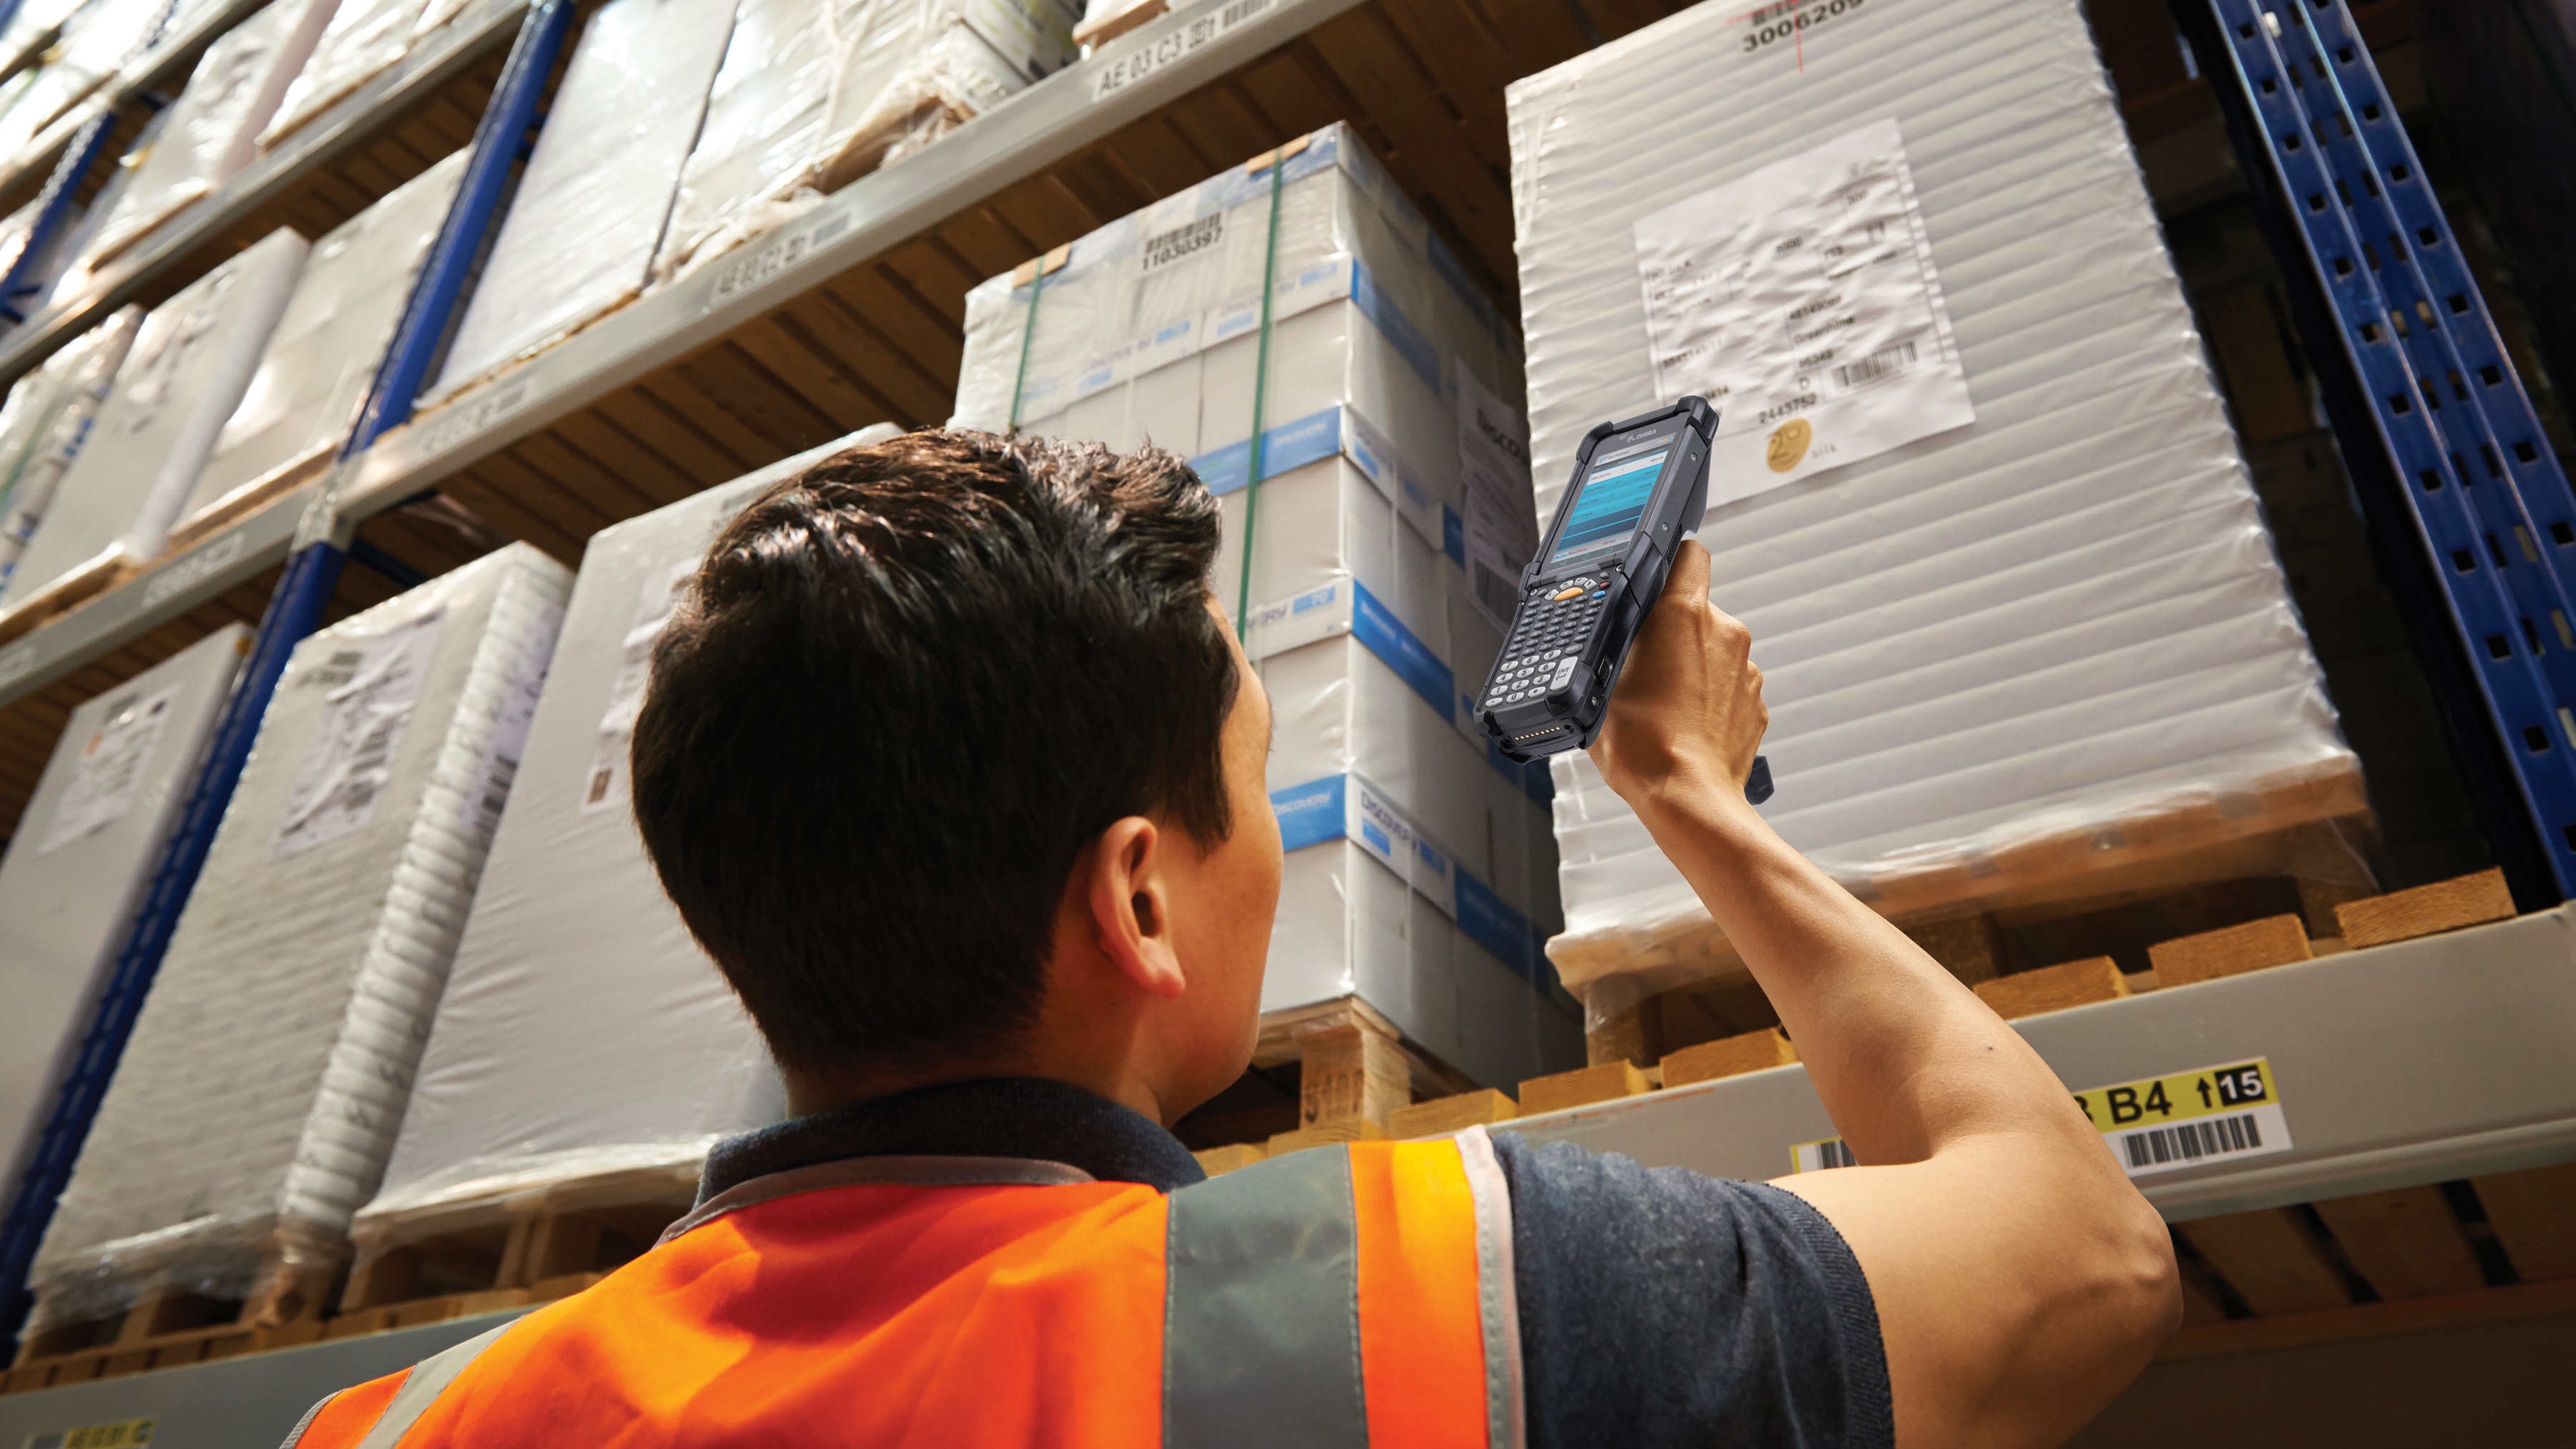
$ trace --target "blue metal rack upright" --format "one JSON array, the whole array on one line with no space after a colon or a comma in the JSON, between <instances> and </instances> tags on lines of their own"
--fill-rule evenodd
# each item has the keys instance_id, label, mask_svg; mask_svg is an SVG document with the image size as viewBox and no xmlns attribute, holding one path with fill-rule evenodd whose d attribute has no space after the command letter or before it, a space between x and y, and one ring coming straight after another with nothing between
<instances>
[{"instance_id":1,"label":"blue metal rack upright","mask_svg":"<svg viewBox=\"0 0 2576 1449\"><path fill-rule=\"evenodd\" d=\"M181 814L0 1231L0 1335L13 1335L32 1304L26 1285L28 1271L186 904L294 646L318 628L353 540L336 507L337 485L379 435L404 421L446 342L450 321L471 285L474 266L508 198L511 178L529 146L547 81L576 15L573 0L540 0L527 15L493 96L477 126L464 179L410 293L360 414L334 464L333 476L307 511L293 551L261 620L251 654L222 712ZM49 183L67 193L77 183L76 146Z\"/></svg>"},{"instance_id":2,"label":"blue metal rack upright","mask_svg":"<svg viewBox=\"0 0 2576 1449\"><path fill-rule=\"evenodd\" d=\"M2473 713L2450 701L2465 763L2486 786L2481 814L2525 908L2576 894L2576 605L2576 496L2551 448L2344 0L2176 0L2174 10L2198 53L2226 58L2212 76L2249 182L2269 202L2264 218L2284 272L2314 279L2313 293L2293 285L2293 310L2356 482L2378 479L2375 529L2396 497L2419 545L2417 576L2439 582L2415 594L2445 614L2456 652L2433 676L2475 696Z\"/></svg>"}]
</instances>

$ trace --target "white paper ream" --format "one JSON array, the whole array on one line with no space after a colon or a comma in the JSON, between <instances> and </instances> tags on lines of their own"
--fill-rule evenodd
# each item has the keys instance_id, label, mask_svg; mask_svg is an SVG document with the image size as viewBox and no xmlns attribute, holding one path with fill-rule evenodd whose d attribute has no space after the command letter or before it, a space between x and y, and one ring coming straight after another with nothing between
<instances>
[{"instance_id":1,"label":"white paper ream","mask_svg":"<svg viewBox=\"0 0 2576 1449\"><path fill-rule=\"evenodd\" d=\"M182 509L182 526L292 475L316 471L344 442L366 397L411 286L461 181L469 152L456 151L315 243L254 376Z\"/></svg>"},{"instance_id":2,"label":"white paper ream","mask_svg":"<svg viewBox=\"0 0 2576 1449\"><path fill-rule=\"evenodd\" d=\"M1516 85L1508 93L1538 507L1553 508L1587 429L1637 412L1657 395L1656 346L1630 235L1673 206L1671 177L1720 196L1751 183L1792 201L1822 143L1897 130L1975 420L1773 487L1767 460L1720 457L1700 538L1713 554L1713 601L1750 626L1773 723L1766 747L1779 790L1764 812L1789 842L1884 909L2032 878L2017 849L2046 840L2135 848L2120 826L2194 807L2232 831L2358 808L2356 762L2341 740L2079 7L2071 0L1921 0L1832 12L1809 4L1803 29L1704 4ZM1553 761L1568 933L1550 948L1570 982L1709 963L1707 913L1584 755ZM1795 272L1775 270L1769 315L1785 320ZM1883 182L1866 210L1897 217ZM2157 849L2195 849L2196 838L2170 832ZM1811 444L1835 442L1820 407ZM1774 225L1751 207L1734 225Z\"/></svg>"},{"instance_id":3,"label":"white paper ream","mask_svg":"<svg viewBox=\"0 0 2576 1449\"><path fill-rule=\"evenodd\" d=\"M1527 424L1517 409L1485 389L1462 363L1455 366L1467 592L1474 606L1497 630L1507 633L1518 603L1520 573L1536 553L1539 540L1530 479Z\"/></svg>"},{"instance_id":4,"label":"white paper ream","mask_svg":"<svg viewBox=\"0 0 2576 1449\"><path fill-rule=\"evenodd\" d=\"M145 319L112 393L60 485L59 493L0 597L0 605L17 606L37 590L95 562L113 558L137 565L158 556L221 428L243 396L260 352L286 302L308 247L301 237L283 227L170 298Z\"/></svg>"},{"instance_id":5,"label":"white paper ream","mask_svg":"<svg viewBox=\"0 0 2576 1449\"><path fill-rule=\"evenodd\" d=\"M1710 506L1717 506L1974 422L1974 411L1926 243L1897 124L1884 120L1639 220L1635 232L1658 402L1697 394L1721 414L1712 448Z\"/></svg>"},{"instance_id":6,"label":"white paper ream","mask_svg":"<svg viewBox=\"0 0 2576 1449\"><path fill-rule=\"evenodd\" d=\"M609 811L587 806L600 723L622 670L640 596L701 556L717 530L763 488L846 446L885 439L896 430L876 427L599 532L590 542L475 904L382 1188L355 1224L362 1254L372 1234L409 1213L473 1207L519 1191L620 1169L693 1164L714 1137L778 1120L784 1107L774 1072L747 1018L662 891L619 788Z\"/></svg>"},{"instance_id":7,"label":"white paper ream","mask_svg":"<svg viewBox=\"0 0 2576 1449\"><path fill-rule=\"evenodd\" d=\"M256 157L258 133L277 109L289 85L309 57L338 0L277 0L215 41L193 71L167 125L141 159L135 175L97 235L83 264L94 271L135 244L160 224L215 191Z\"/></svg>"},{"instance_id":8,"label":"white paper ream","mask_svg":"<svg viewBox=\"0 0 2576 1449\"><path fill-rule=\"evenodd\" d=\"M5 416L0 418L0 487L0 588L4 586L47 512L62 480L77 456L127 354L142 320L141 308L129 306L65 346L13 387Z\"/></svg>"},{"instance_id":9,"label":"white paper ream","mask_svg":"<svg viewBox=\"0 0 2576 1449\"><path fill-rule=\"evenodd\" d=\"M401 1117L419 1051L484 864L484 841L458 817L512 693L514 673L571 582L566 571L526 545L513 545L309 637L295 650L31 1274L39 1325L112 1311L148 1288L240 1297L265 1261L317 1267L344 1253L348 1214L372 1192ZM394 654L413 672L407 725L391 740L367 822L280 858L269 847L321 738L344 732L353 692L369 686L345 656L354 650L381 672Z\"/></svg>"},{"instance_id":10,"label":"white paper ream","mask_svg":"<svg viewBox=\"0 0 2576 1449\"><path fill-rule=\"evenodd\" d=\"M638 294L645 284L733 22L733 0L614 0L589 20L430 398L440 398L584 326Z\"/></svg>"},{"instance_id":11,"label":"white paper ream","mask_svg":"<svg viewBox=\"0 0 2576 1449\"><path fill-rule=\"evenodd\" d=\"M0 1189L13 1193L93 1012L98 992L122 945L248 643L249 630L234 623L73 711L0 868L0 996L9 1006L0 1016Z\"/></svg>"},{"instance_id":12,"label":"white paper ream","mask_svg":"<svg viewBox=\"0 0 2576 1449\"><path fill-rule=\"evenodd\" d=\"M305 65L297 73L278 108L258 137L261 147L270 149L401 59L416 38L423 10L422 0L341 0Z\"/></svg>"},{"instance_id":13,"label":"white paper ream","mask_svg":"<svg viewBox=\"0 0 2576 1449\"><path fill-rule=\"evenodd\" d=\"M391 775L391 761L402 743L444 620L443 612L433 610L383 634L347 640L334 648L321 667L301 677L300 686L325 690L322 720L311 738L278 822L266 859L275 865L368 825Z\"/></svg>"}]
</instances>

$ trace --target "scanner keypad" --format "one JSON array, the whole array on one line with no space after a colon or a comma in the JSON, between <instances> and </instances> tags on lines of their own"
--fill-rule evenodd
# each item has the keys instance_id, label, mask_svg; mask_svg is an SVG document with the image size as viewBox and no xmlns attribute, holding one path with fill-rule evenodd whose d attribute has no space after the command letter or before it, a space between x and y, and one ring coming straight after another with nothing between
<instances>
[{"instance_id":1,"label":"scanner keypad","mask_svg":"<svg viewBox=\"0 0 2576 1449\"><path fill-rule=\"evenodd\" d=\"M1501 708L1539 698L1569 684L1582 650L1591 637L1607 599L1605 580L1574 580L1534 599L1524 610L1498 661L1485 699L1486 708Z\"/></svg>"}]
</instances>

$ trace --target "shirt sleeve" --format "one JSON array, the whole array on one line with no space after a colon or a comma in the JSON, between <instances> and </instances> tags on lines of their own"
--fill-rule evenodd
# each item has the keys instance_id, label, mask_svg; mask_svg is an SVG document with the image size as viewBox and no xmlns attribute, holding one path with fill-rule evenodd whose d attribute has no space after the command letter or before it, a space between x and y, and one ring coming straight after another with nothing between
<instances>
[{"instance_id":1,"label":"shirt sleeve","mask_svg":"<svg viewBox=\"0 0 2576 1449\"><path fill-rule=\"evenodd\" d=\"M1714 1179L1677 1168L1645 1168L1621 1154L1595 1154L1565 1142L1533 1147L1515 1133L1495 1132L1492 1139L1509 1187L1530 1449L1651 1449L1718 1444L1889 1449L1894 1441L1890 1390L1874 1301L1858 1263L1836 1229L1804 1200L1766 1185Z\"/></svg>"}]
</instances>

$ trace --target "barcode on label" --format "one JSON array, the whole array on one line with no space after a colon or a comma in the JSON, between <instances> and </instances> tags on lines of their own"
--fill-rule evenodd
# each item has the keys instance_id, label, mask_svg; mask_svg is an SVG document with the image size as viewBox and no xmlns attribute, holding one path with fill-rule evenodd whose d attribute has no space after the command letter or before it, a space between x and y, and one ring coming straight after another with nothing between
<instances>
[{"instance_id":1,"label":"barcode on label","mask_svg":"<svg viewBox=\"0 0 2576 1449\"><path fill-rule=\"evenodd\" d=\"M485 793L479 803L487 824L497 821L506 803L510 787L514 780L517 761L504 757L496 757L493 762Z\"/></svg>"},{"instance_id":2,"label":"barcode on label","mask_svg":"<svg viewBox=\"0 0 2576 1449\"><path fill-rule=\"evenodd\" d=\"M327 688L333 688L350 683L365 657L362 651L338 651L320 668L307 678L310 683Z\"/></svg>"},{"instance_id":3,"label":"barcode on label","mask_svg":"<svg viewBox=\"0 0 2576 1449\"><path fill-rule=\"evenodd\" d=\"M2195 1162L2215 1156L2258 1151L2265 1147L2257 1115L2250 1113L2235 1116L2182 1123L2173 1127L2142 1129L2126 1134L2122 1147L2127 1165L2132 1170L2154 1166Z\"/></svg>"},{"instance_id":4,"label":"barcode on label","mask_svg":"<svg viewBox=\"0 0 2576 1449\"><path fill-rule=\"evenodd\" d=\"M1801 1173L1860 1166L1858 1159L1842 1138L1832 1138L1796 1145L1792 1150L1793 1172Z\"/></svg>"},{"instance_id":5,"label":"barcode on label","mask_svg":"<svg viewBox=\"0 0 2576 1449\"><path fill-rule=\"evenodd\" d=\"M1092 101L1104 100L1220 38L1229 31L1274 8L1277 0L1232 0L1221 11L1194 19L1102 65L1092 85Z\"/></svg>"},{"instance_id":6,"label":"barcode on label","mask_svg":"<svg viewBox=\"0 0 2576 1449\"><path fill-rule=\"evenodd\" d=\"M1837 387L1850 388L1905 369L1917 359L1917 348L1915 342L1907 341L1833 370Z\"/></svg>"}]
</instances>

